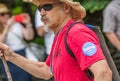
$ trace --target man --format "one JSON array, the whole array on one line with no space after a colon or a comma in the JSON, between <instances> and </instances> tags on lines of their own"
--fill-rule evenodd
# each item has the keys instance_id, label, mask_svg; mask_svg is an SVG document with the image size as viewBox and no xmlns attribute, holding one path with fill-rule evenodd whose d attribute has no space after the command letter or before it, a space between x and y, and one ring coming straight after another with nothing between
<instances>
[{"instance_id":1,"label":"man","mask_svg":"<svg viewBox=\"0 0 120 81\"><path fill-rule=\"evenodd\" d=\"M110 50L115 63L119 72L120 75L120 65L119 67L120 63L119 61L120 57L120 10L119 12L120 8L120 0L112 0L107 6L104 11L103 16L103 21L104 19L103 24L103 31L108 39L109 39L110 43L109 45L108 43L108 46Z\"/></svg>"},{"instance_id":2,"label":"man","mask_svg":"<svg viewBox=\"0 0 120 81\"><path fill-rule=\"evenodd\" d=\"M55 80L56 81L90 81L85 71L89 69L94 75L94 81L112 81L112 74L110 69L107 63L100 47L100 45L97 36L88 28L83 24L80 23L73 26L71 30L69 31L67 41L69 46L73 52L75 56L76 60L69 55L66 50L64 43L64 39L65 33L69 25L75 21L73 20L79 20L84 18L86 14L84 8L78 3L71 0L33 0L32 2L38 6L39 4L39 11L41 11L41 14L42 20L44 23L46 25L51 29L53 30L56 36L55 37L51 52L51 53L45 62L33 62L28 60L23 57L19 56L16 54L4 44L0 43L0 47L1 51L0 54L2 57L3 53L6 57L6 61L7 60L13 63L22 68L33 75L40 78L48 79L54 76Z\"/></svg>"}]
</instances>

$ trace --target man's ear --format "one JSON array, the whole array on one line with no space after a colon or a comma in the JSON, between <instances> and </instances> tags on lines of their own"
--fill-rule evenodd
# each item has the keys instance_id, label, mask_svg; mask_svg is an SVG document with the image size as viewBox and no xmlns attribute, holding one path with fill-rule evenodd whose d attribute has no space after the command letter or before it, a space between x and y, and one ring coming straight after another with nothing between
<instances>
[{"instance_id":1,"label":"man's ear","mask_svg":"<svg viewBox=\"0 0 120 81\"><path fill-rule=\"evenodd\" d=\"M69 5L65 4L64 5L64 9L66 13L69 13L71 8Z\"/></svg>"}]
</instances>

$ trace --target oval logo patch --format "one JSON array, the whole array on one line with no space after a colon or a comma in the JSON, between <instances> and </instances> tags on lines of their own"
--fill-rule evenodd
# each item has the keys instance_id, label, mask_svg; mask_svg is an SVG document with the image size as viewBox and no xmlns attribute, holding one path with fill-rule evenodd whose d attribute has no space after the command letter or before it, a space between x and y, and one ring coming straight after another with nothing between
<instances>
[{"instance_id":1,"label":"oval logo patch","mask_svg":"<svg viewBox=\"0 0 120 81\"><path fill-rule=\"evenodd\" d=\"M87 56L91 56L95 54L97 50L97 49L94 43L90 42L86 42L86 44L85 42L82 48L83 53Z\"/></svg>"}]
</instances>

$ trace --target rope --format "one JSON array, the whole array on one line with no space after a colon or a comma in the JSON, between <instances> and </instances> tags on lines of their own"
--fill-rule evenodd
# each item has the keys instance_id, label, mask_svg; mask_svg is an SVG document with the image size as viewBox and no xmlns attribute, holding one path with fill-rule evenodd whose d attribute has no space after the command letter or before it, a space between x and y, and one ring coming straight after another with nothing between
<instances>
[{"instance_id":1,"label":"rope","mask_svg":"<svg viewBox=\"0 0 120 81\"><path fill-rule=\"evenodd\" d=\"M6 61L4 55L1 57L1 59L5 68L5 71L7 75L8 81L12 81L12 77L10 73L10 70L9 69ZM2 50L1 49L1 51L2 51Z\"/></svg>"}]
</instances>

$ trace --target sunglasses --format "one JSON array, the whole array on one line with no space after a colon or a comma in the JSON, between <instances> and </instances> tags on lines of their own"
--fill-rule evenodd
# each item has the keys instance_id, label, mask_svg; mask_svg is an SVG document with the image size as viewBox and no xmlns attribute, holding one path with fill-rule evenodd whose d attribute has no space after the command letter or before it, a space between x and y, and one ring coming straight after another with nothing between
<instances>
[{"instance_id":1,"label":"sunglasses","mask_svg":"<svg viewBox=\"0 0 120 81\"><path fill-rule=\"evenodd\" d=\"M9 15L10 15L10 12L6 12L8 13L0 13L0 16Z\"/></svg>"},{"instance_id":2,"label":"sunglasses","mask_svg":"<svg viewBox=\"0 0 120 81\"><path fill-rule=\"evenodd\" d=\"M54 6L55 5L63 3L61 2L53 4L46 4L38 7L38 11L39 9L40 13L43 8L46 12L47 11L53 10L52 9Z\"/></svg>"}]
</instances>

